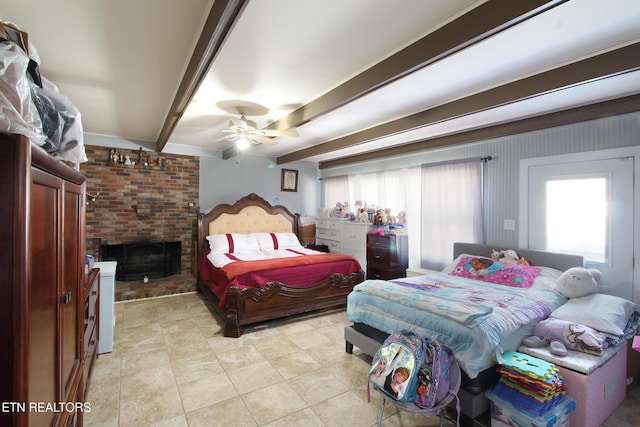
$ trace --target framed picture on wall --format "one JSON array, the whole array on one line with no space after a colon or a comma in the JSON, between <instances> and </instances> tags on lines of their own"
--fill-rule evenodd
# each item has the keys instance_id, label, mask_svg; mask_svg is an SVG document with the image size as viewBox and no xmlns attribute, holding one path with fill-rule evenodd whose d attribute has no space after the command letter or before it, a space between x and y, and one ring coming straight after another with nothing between
<instances>
[{"instance_id":1,"label":"framed picture on wall","mask_svg":"<svg viewBox=\"0 0 640 427\"><path fill-rule=\"evenodd\" d=\"M282 169L281 174L281 191L288 191L297 192L298 178L298 171L290 169Z\"/></svg>"}]
</instances>

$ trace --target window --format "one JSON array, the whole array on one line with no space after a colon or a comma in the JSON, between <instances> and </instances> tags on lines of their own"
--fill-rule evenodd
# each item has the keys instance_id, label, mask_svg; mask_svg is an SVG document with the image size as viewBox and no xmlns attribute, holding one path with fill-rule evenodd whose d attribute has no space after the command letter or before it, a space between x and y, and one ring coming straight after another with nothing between
<instances>
[{"instance_id":1,"label":"window","mask_svg":"<svg viewBox=\"0 0 640 427\"><path fill-rule=\"evenodd\" d=\"M601 270L603 287L601 292L637 301L640 294L640 279L634 265L634 253L637 247L637 224L633 223L638 209L638 191L634 184L634 176L640 172L636 160L640 155L640 147L630 147L525 159L520 160L520 226L519 246L543 250L582 255L585 260L584 267Z\"/></svg>"},{"instance_id":2,"label":"window","mask_svg":"<svg viewBox=\"0 0 640 427\"><path fill-rule=\"evenodd\" d=\"M476 243L482 243L484 238L483 221L483 176L482 172L483 163L479 161L436 165L426 165L422 167L422 201L421 214L422 222L421 245L421 266L425 268L440 270L451 261L453 243L457 241Z\"/></svg>"},{"instance_id":3,"label":"window","mask_svg":"<svg viewBox=\"0 0 640 427\"><path fill-rule=\"evenodd\" d=\"M587 260L599 263L606 263L609 250L608 202L608 177L589 177L572 179L549 179L546 183L545 211L546 229L546 249L555 252L580 254Z\"/></svg>"}]
</instances>

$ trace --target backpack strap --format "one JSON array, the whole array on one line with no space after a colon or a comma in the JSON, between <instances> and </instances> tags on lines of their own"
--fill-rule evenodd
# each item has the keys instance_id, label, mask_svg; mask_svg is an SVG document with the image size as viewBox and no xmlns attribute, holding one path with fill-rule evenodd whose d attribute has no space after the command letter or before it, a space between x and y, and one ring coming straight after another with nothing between
<instances>
[{"instance_id":1,"label":"backpack strap","mask_svg":"<svg viewBox=\"0 0 640 427\"><path fill-rule=\"evenodd\" d=\"M449 394L453 394L456 400L456 410L457 414L456 425L458 427L460 426L460 412L461 410L460 405L460 401L458 396L457 393L453 392L455 391L451 389L449 390Z\"/></svg>"}]
</instances>

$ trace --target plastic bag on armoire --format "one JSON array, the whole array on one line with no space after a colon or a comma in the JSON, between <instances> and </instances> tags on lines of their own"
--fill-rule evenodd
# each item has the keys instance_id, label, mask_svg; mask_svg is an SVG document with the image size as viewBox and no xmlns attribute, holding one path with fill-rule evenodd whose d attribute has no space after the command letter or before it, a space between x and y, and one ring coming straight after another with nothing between
<instances>
[{"instance_id":1,"label":"plastic bag on armoire","mask_svg":"<svg viewBox=\"0 0 640 427\"><path fill-rule=\"evenodd\" d=\"M32 82L27 72L30 59L24 50L17 44L9 40L5 40L0 43L0 131L25 135L33 142L41 146L45 145L46 137L42 131L42 122L38 111L32 100L31 89Z\"/></svg>"}]
</instances>

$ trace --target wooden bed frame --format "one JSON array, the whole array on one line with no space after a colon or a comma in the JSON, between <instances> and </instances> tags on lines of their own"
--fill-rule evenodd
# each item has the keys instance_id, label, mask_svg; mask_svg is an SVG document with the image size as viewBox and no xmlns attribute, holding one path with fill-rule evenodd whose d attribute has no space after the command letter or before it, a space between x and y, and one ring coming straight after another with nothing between
<instances>
[{"instance_id":1,"label":"wooden bed frame","mask_svg":"<svg viewBox=\"0 0 640 427\"><path fill-rule=\"evenodd\" d=\"M244 331L244 326L302 313L324 309L345 306L347 296L355 285L364 281L364 271L360 271L348 275L334 273L312 286L303 288L294 288L279 282L267 282L264 287L243 289L232 285L227 292L227 299L224 308L219 307L220 298L212 291L210 282L203 280L198 272L198 291L203 293L210 301L212 305L225 322L224 335L228 337L240 337ZM299 215L291 213L286 207L279 205L273 206L258 195L252 193L240 199L233 205L220 204L207 213L198 215L197 260L201 261L204 253L210 248L206 236L215 234L232 233L293 232L300 237Z\"/></svg>"},{"instance_id":2,"label":"wooden bed frame","mask_svg":"<svg viewBox=\"0 0 640 427\"><path fill-rule=\"evenodd\" d=\"M460 399L461 413L466 416L465 423L483 413L489 408L489 402L484 395L484 390L495 383L499 379L494 368L490 367L485 370L475 380L471 380L463 371L463 382L458 394ZM344 327L344 334L347 353L352 354L354 345L366 354L373 356L388 335L387 333L363 324L359 324ZM582 256L555 253L519 248L514 249L520 257L524 257L531 265L544 266L563 271L576 266L583 266L584 261ZM467 254L490 257L494 249L500 250L499 245L491 245L462 243L454 242L453 260L462 254Z\"/></svg>"}]
</instances>

